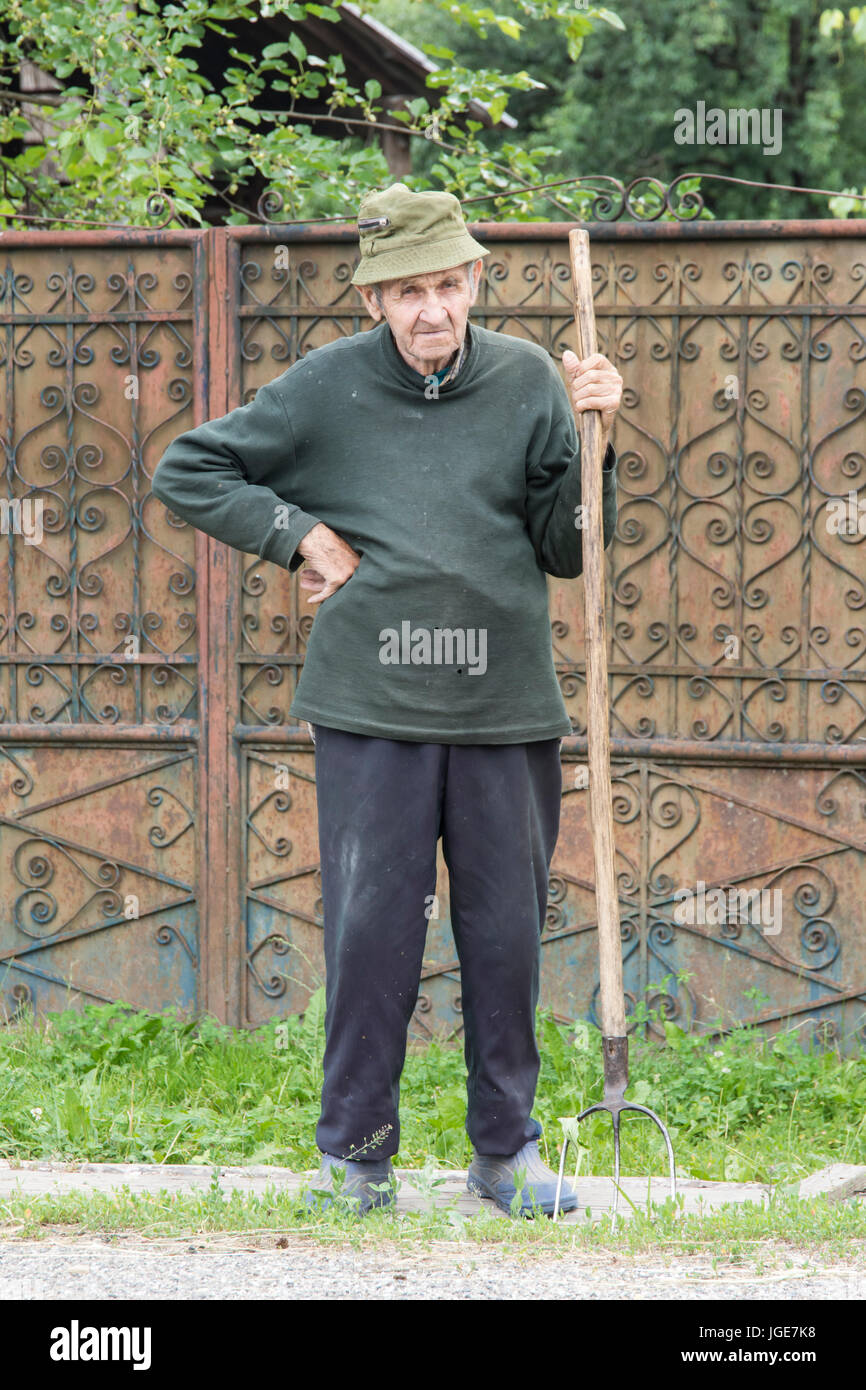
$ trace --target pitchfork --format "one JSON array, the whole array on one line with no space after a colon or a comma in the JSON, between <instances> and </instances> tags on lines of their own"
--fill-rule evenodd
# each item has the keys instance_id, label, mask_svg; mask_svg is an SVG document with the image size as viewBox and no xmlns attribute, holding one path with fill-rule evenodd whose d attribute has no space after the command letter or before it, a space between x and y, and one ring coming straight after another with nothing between
<instances>
[{"instance_id":1,"label":"pitchfork","mask_svg":"<svg viewBox=\"0 0 866 1390\"><path fill-rule=\"evenodd\" d=\"M620 1175L620 1117L624 1111L636 1111L649 1116L662 1132L668 1151L672 1199L676 1198L675 1160L671 1140L665 1125L650 1108L623 1099L628 1083L628 1039L626 1028L618 897L615 870L608 714L601 457L601 422L598 410L574 411L580 440L583 569L585 592L585 631L589 792L595 869L604 1086L604 1100L585 1108L576 1118L575 1125L593 1112L608 1111L612 1116L614 1141L614 1196L612 1225L616 1222ZM581 360L597 351L588 232L575 228L569 234L577 356ZM553 1217L557 1220L567 1152L571 1137L566 1129L559 1170Z\"/></svg>"}]
</instances>

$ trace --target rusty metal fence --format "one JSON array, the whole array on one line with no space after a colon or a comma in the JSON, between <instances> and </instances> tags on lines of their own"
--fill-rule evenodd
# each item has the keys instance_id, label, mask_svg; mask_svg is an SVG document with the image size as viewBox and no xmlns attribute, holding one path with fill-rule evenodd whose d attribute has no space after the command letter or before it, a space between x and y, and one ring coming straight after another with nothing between
<instances>
[{"instance_id":1,"label":"rusty metal fence","mask_svg":"<svg viewBox=\"0 0 866 1390\"><path fill-rule=\"evenodd\" d=\"M72 1003L122 999L139 1007L203 1009L243 1027L300 1010L323 975L312 744L287 713L313 619L290 573L222 546L178 521L150 493L152 471L172 435L233 408L311 348L369 325L350 280L358 253L354 231L273 225L199 231L6 233L1 239L0 380L6 483L0 553L0 989L5 1016L30 1003L39 1014ZM617 428L619 523L609 562L611 727L625 978L634 1029L659 1036L665 1019L709 1033L749 1018L849 1049L866 1040L866 222L592 225L600 346L627 382ZM592 856L587 822L581 581L549 581L554 651L575 734L563 747L563 815L543 942L543 999L561 1019L594 1018L597 986ZM573 339L566 224L475 224L472 232L492 249L473 321L543 344L557 361ZM418 1039L460 1032L460 987L442 861L413 1033Z\"/></svg>"}]
</instances>

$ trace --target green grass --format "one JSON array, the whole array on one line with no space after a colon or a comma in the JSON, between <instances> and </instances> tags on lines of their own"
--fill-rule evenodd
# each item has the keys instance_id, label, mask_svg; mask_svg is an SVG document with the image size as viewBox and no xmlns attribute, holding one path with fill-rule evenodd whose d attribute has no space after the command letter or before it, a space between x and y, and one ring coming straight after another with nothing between
<instances>
[{"instance_id":1,"label":"green grass","mask_svg":"<svg viewBox=\"0 0 866 1390\"><path fill-rule=\"evenodd\" d=\"M204 1193L131 1194L126 1187L110 1194L16 1197L0 1203L0 1228L5 1236L34 1240L59 1234L100 1233L110 1241L115 1233L134 1234L144 1239L205 1236L227 1233L257 1238L261 1249L276 1245L278 1238L293 1237L356 1247L394 1245L406 1250L456 1244L556 1257L579 1249L589 1253L614 1247L618 1253L636 1255L650 1251L673 1256L705 1256L759 1267L768 1260L784 1265L788 1253L807 1250L810 1259L841 1259L862 1269L865 1264L866 1210L859 1204L833 1204L823 1200L803 1201L790 1195L776 1196L767 1209L751 1203L728 1207L710 1216L686 1215L669 1200L648 1214L640 1210L627 1221L619 1221L614 1235L608 1216L596 1223L555 1224L548 1220L505 1220L485 1210L468 1217L452 1206L417 1212L373 1211L360 1221L348 1207L311 1215L296 1197L274 1189L262 1196L224 1195L213 1187Z\"/></svg>"},{"instance_id":2,"label":"green grass","mask_svg":"<svg viewBox=\"0 0 866 1390\"><path fill-rule=\"evenodd\" d=\"M116 1004L54 1014L41 1026L26 1018L0 1031L0 1158L237 1165L267 1162L306 1170L319 1164L314 1136L320 1096L324 1005L322 990L313 995L306 1014L250 1032L231 1030L206 1017L191 1021L171 1011L151 1015ZM830 1162L866 1163L866 1054L843 1058L832 1050L803 1051L794 1030L768 1039L752 1028L741 1028L715 1043L666 1025L667 1045L632 1043L629 1097L657 1110L670 1129L681 1174L710 1179L790 1183ZM465 1131L465 1070L461 1047L436 1044L408 1054L402 1085L400 1167L421 1167L429 1154L443 1167L465 1168L472 1156ZM557 1118L575 1114L603 1093L599 1033L584 1023L567 1030L540 1010L537 1027L542 1061L535 1114L544 1126L549 1161L556 1163L561 1132ZM662 1173L666 1163L661 1136L648 1119L626 1115L623 1121L623 1172ZM605 1174L613 1171L610 1118L596 1115L581 1125L580 1171Z\"/></svg>"}]
</instances>

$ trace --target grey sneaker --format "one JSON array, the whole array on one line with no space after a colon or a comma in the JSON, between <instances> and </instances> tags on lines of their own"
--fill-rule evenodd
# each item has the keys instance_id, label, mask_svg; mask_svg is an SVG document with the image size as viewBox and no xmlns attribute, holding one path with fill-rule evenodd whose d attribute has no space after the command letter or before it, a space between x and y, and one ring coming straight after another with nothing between
<instances>
[{"instance_id":1,"label":"grey sneaker","mask_svg":"<svg viewBox=\"0 0 866 1390\"><path fill-rule=\"evenodd\" d=\"M511 1156L481 1155L474 1151L474 1157L467 1174L467 1189L475 1195L492 1199L499 1208L510 1214L512 1202L517 1189L515 1179L519 1170L523 1170L521 1204L517 1214L530 1217L539 1211L547 1215L553 1215L558 1175L547 1167L539 1153L537 1139L526 1142L518 1152ZM563 1180L559 1209L562 1213L578 1209L577 1195L567 1181Z\"/></svg>"},{"instance_id":2,"label":"grey sneaker","mask_svg":"<svg viewBox=\"0 0 866 1390\"><path fill-rule=\"evenodd\" d=\"M306 1208L325 1209L333 1205L334 1182L333 1171L338 1168L346 1172L339 1194L357 1201L359 1214L364 1214L372 1208L386 1207L394 1204L395 1198L393 1183L390 1191L372 1191L373 1187L393 1180L393 1166L390 1158L364 1161L342 1159L328 1153L323 1153L319 1174L304 1198Z\"/></svg>"}]
</instances>

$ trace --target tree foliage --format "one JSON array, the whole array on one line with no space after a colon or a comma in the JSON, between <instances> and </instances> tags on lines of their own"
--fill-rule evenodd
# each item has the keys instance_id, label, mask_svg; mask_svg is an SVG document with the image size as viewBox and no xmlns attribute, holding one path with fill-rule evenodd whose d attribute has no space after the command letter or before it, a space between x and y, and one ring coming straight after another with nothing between
<instances>
[{"instance_id":1,"label":"tree foliage","mask_svg":"<svg viewBox=\"0 0 866 1390\"><path fill-rule=\"evenodd\" d=\"M763 183L841 190L837 199L706 181L701 190L715 216L866 215L864 168L862 97L866 75L866 8L822 9L820 0L670 0L631 0L626 23L612 10L568 0L501 0L496 10L457 0L362 0L361 8L421 47L437 66L427 79L428 92L401 110L385 109L376 79L353 86L340 56L318 57L281 20L341 22L337 4L264 0L0 0L0 222L49 226L70 219L140 224L168 218L158 195L172 198L171 225L249 221L266 189L281 194L280 219L350 216L363 192L392 178L372 125L387 124L410 131L413 149L411 188L442 187L473 203L472 216L521 220L599 216L593 194L605 185L566 185L534 192L527 186L590 175L612 176L627 184L638 175L655 177L662 187L691 169ZM709 106L782 109L784 146L776 157L753 145L677 145L673 139L676 111L702 100ZM19 93L22 57L56 78L63 90L35 101ZM519 120L519 131L491 130L466 117L472 99L485 103L495 122L507 111ZM645 184L634 204L643 215L663 213L660 198ZM221 45L222 64L214 71L213 38ZM694 179L679 185L680 198L699 186ZM492 193L527 189L498 202ZM302 108L311 99L319 108L315 116Z\"/></svg>"},{"instance_id":2,"label":"tree foliage","mask_svg":"<svg viewBox=\"0 0 866 1390\"><path fill-rule=\"evenodd\" d=\"M463 65L446 45L432 46L439 65L428 77L429 97L417 97L406 110L383 110L379 82L370 78L361 91L348 81L342 56L309 53L297 31L286 30L286 41L267 42L275 19L341 21L336 5L267 0L0 0L0 216L10 225L49 225L67 219L138 223L152 221L171 198L173 225L249 221L259 193L274 188L284 200L281 218L339 217L355 207L362 192L389 180L387 162L365 123L388 121L423 136L436 157L425 171L406 177L411 187L442 187L462 198L539 182L554 150L540 145L530 154L516 141L500 141L494 158L481 122L455 119L473 98L486 103L497 121L512 95L540 86L525 68L502 70L482 64ZM623 28L618 16L606 9L576 10L570 0L518 0L513 8L544 28L573 62L597 25ZM517 50L523 27L519 18L444 0L430 3L483 42L495 31ZM62 82L62 91L34 100L19 92L22 57ZM531 192L507 204L508 218L551 217L550 202ZM208 34L220 35L224 60L221 74L206 73L201 57ZM325 106L318 119L295 108L309 99ZM495 217L493 201L480 212Z\"/></svg>"},{"instance_id":3,"label":"tree foliage","mask_svg":"<svg viewBox=\"0 0 866 1390\"><path fill-rule=\"evenodd\" d=\"M627 183L638 175L653 175L666 185L685 171L695 170L764 183L866 193L866 123L863 118L863 94L866 89L866 6L824 11L820 0L679 0L632 0L621 10L627 25L622 33L604 25L593 34L577 64L571 62L562 45L551 45L543 25L527 16L520 42L522 63L545 87L512 94L508 109L518 120L522 146L532 155L537 146L554 147L557 153L545 163L546 178L606 173ZM778 155L765 155L759 145L678 145L673 138L677 110L696 107L698 101L720 109L752 108L782 111L782 149ZM866 202L751 188L705 179L700 190L718 218L866 216ZM447 18L407 0L382 0L375 12L412 42L443 41ZM511 45L502 34L492 29L484 39L464 25L453 44L459 62L471 68L476 61L500 66Z\"/></svg>"}]
</instances>

